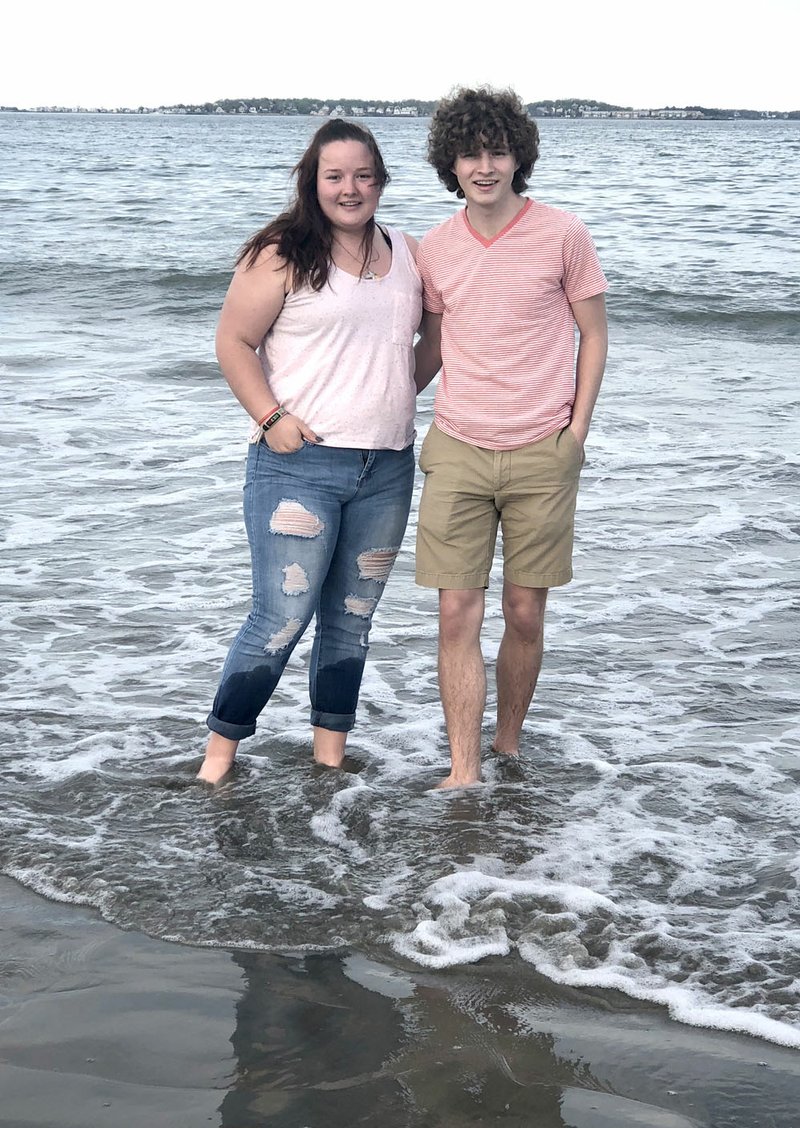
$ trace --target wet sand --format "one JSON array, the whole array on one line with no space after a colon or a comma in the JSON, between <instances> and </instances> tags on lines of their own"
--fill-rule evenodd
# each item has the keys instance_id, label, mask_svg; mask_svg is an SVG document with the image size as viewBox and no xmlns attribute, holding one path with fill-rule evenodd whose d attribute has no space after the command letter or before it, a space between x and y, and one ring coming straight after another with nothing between
<instances>
[{"instance_id":1,"label":"wet sand","mask_svg":"<svg viewBox=\"0 0 800 1128\"><path fill-rule=\"evenodd\" d=\"M4 878L0 880L0 1122L6 1128L110 1128L140 1124L153 1128L265 1128L337 1128L359 1124L395 1128L497 1124L546 1128L689 1128L796 1128L800 1098L800 1054L753 1039L680 1026L658 1010L609 993L557 989L521 962L505 959L437 973L373 961L356 953L279 955L173 945L108 925L90 910L50 902Z\"/></svg>"}]
</instances>

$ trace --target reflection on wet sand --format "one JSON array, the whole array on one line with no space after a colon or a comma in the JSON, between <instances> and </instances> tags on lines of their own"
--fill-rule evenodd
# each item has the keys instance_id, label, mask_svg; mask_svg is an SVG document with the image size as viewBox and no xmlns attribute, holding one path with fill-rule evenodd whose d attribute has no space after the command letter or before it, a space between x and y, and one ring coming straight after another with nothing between
<instances>
[{"instance_id":1,"label":"reflection on wet sand","mask_svg":"<svg viewBox=\"0 0 800 1128\"><path fill-rule=\"evenodd\" d=\"M54 904L0 878L2 953L0 957L0 1083L2 1123L33 1128L101 1128L145 1124L150 1128L351 1128L449 1128L490 1123L545 1128L796 1128L800 1062L797 1053L753 1039L687 1028L670 1021L664 1012L610 993L557 989L520 961L503 958L437 973L380 962L357 953L278 955L166 944L110 925L86 908Z\"/></svg>"},{"instance_id":2,"label":"reflection on wet sand","mask_svg":"<svg viewBox=\"0 0 800 1128\"><path fill-rule=\"evenodd\" d=\"M509 1008L509 982L493 982L478 971L472 984L462 968L455 983L446 976L406 974L358 956L308 955L291 959L256 953L233 954L244 973L245 991L237 1007L237 1025L231 1041L238 1064L234 1081L221 1106L223 1128L343 1126L365 1124L391 1128L434 1125L449 1128L493 1122L537 1128L596 1128L637 1124L657 1128L688 1128L693 1122L677 1114L611 1094L586 1063L559 1056L552 1033L526 1031Z\"/></svg>"},{"instance_id":3,"label":"reflection on wet sand","mask_svg":"<svg viewBox=\"0 0 800 1128\"><path fill-rule=\"evenodd\" d=\"M388 1128L420 1124L456 1126L502 1116L504 1123L535 1124L545 1128L563 1128L560 1081L575 1083L574 1068L552 1056L552 1037L544 1035L513 1046L514 1032L484 1028L460 1011L442 987L418 985L367 961L319 955L284 961L258 953L237 953L233 956L245 973L246 988L237 1008L237 1025L232 1040L238 1064L236 1082L221 1104L223 1128L246 1128L268 1122L272 1128L369 1123ZM372 990L364 991L354 977L367 978Z\"/></svg>"}]
</instances>

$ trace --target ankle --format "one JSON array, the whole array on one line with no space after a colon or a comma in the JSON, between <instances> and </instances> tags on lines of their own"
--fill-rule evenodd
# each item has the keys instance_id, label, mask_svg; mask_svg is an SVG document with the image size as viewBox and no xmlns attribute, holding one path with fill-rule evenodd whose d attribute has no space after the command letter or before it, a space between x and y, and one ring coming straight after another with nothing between
<instances>
[{"instance_id":1,"label":"ankle","mask_svg":"<svg viewBox=\"0 0 800 1128\"><path fill-rule=\"evenodd\" d=\"M340 767L344 759L347 733L330 730L315 726L313 730L313 757L316 763L332 767Z\"/></svg>"},{"instance_id":2,"label":"ankle","mask_svg":"<svg viewBox=\"0 0 800 1128\"><path fill-rule=\"evenodd\" d=\"M514 757L519 755L519 741L501 740L496 737L491 745L491 752L496 755Z\"/></svg>"},{"instance_id":3,"label":"ankle","mask_svg":"<svg viewBox=\"0 0 800 1128\"><path fill-rule=\"evenodd\" d=\"M212 732L209 737L205 752L205 759L211 761L232 763L235 757L238 747L239 742L224 737L217 733Z\"/></svg>"}]
</instances>

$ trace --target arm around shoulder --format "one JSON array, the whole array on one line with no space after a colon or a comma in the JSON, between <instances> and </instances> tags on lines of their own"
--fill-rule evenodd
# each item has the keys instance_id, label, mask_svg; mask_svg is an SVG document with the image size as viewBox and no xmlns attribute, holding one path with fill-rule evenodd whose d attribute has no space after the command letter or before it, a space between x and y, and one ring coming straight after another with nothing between
<instances>
[{"instance_id":1,"label":"arm around shoulder","mask_svg":"<svg viewBox=\"0 0 800 1128\"><path fill-rule=\"evenodd\" d=\"M416 261L419 243L415 238L403 232L403 237L415 261Z\"/></svg>"},{"instance_id":2,"label":"arm around shoulder","mask_svg":"<svg viewBox=\"0 0 800 1128\"><path fill-rule=\"evenodd\" d=\"M440 369L442 364L441 353L441 333L442 315L423 310L422 320L419 329L420 338L414 346L415 360L415 382L418 394L428 386Z\"/></svg>"}]
</instances>

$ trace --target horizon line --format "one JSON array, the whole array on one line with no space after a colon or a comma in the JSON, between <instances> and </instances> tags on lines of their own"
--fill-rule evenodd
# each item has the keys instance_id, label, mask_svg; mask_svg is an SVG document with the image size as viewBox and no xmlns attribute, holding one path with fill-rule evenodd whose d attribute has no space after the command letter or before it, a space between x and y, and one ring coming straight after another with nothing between
<instances>
[{"instance_id":1,"label":"horizon line","mask_svg":"<svg viewBox=\"0 0 800 1128\"><path fill-rule=\"evenodd\" d=\"M324 99L309 96L273 97L265 96L225 97L211 101L162 103L158 105L119 106L75 104L0 105L0 112L156 113L162 111L229 114L238 112L223 109L224 104L235 104L248 112L252 107L256 113L273 113L280 116L281 110L263 110L263 103L288 106L300 102L309 103L315 108L303 116L327 116L317 111L328 109L328 114L346 112L345 107L359 111L354 116L386 116L386 109L404 107L417 110L416 114L407 114L402 116L428 116L442 99L406 98L402 99L368 98L350 98ZM590 112L648 114L671 111L689 113L773 115L779 116L800 114L800 109L755 109L748 107L726 107L701 105L697 103L683 105L665 104L661 106L625 105L609 103L598 98L544 98L522 102L530 114L540 107L569 107Z\"/></svg>"}]
</instances>

